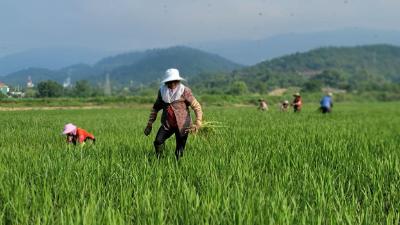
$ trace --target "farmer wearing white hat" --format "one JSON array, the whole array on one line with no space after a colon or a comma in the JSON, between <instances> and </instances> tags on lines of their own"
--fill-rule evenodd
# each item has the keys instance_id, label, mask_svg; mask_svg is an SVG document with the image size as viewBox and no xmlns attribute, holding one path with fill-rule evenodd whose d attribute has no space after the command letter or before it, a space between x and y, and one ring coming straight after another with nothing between
<instances>
[{"instance_id":1,"label":"farmer wearing white hat","mask_svg":"<svg viewBox=\"0 0 400 225\"><path fill-rule=\"evenodd\" d=\"M175 154L177 159L183 156L183 152L185 148L187 138L189 132L196 132L201 126L203 113L200 105L196 99L192 94L192 91L181 83L183 79L180 75L178 70L173 68L167 70L161 86L159 90L157 99L153 106L147 125L144 131L146 136L150 134L152 129L152 125L156 119L158 111L163 110L161 121L161 126L158 131L154 143L157 156L160 157L162 153L165 141L174 134L176 138L176 149ZM194 125L193 125L190 117L189 106L194 110L196 118Z\"/></svg>"},{"instance_id":2,"label":"farmer wearing white hat","mask_svg":"<svg viewBox=\"0 0 400 225\"><path fill-rule=\"evenodd\" d=\"M87 140L91 140L95 143L95 139L94 135L81 128L79 128L75 125L71 123L69 123L64 126L64 129L62 133L63 134L67 136L67 142L76 145L77 141L80 144L84 144Z\"/></svg>"},{"instance_id":3,"label":"farmer wearing white hat","mask_svg":"<svg viewBox=\"0 0 400 225\"><path fill-rule=\"evenodd\" d=\"M263 99L259 99L258 102L259 100L259 105L258 110L264 111L268 111L268 106L267 102Z\"/></svg>"},{"instance_id":4,"label":"farmer wearing white hat","mask_svg":"<svg viewBox=\"0 0 400 225\"><path fill-rule=\"evenodd\" d=\"M320 109L323 114L328 113L330 113L332 109L333 105L332 97L332 93L329 93L323 97L320 102Z\"/></svg>"},{"instance_id":5,"label":"farmer wearing white hat","mask_svg":"<svg viewBox=\"0 0 400 225\"><path fill-rule=\"evenodd\" d=\"M289 101L288 100L284 100L281 104L280 109L281 112L287 112L289 108Z\"/></svg>"}]
</instances>

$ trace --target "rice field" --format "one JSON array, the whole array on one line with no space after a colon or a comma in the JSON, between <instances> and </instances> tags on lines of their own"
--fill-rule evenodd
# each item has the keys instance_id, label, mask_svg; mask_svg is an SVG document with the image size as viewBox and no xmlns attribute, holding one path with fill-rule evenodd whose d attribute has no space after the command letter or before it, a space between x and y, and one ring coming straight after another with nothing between
<instances>
[{"instance_id":1,"label":"rice field","mask_svg":"<svg viewBox=\"0 0 400 225\"><path fill-rule=\"evenodd\" d=\"M174 155L174 138L169 139L164 157L159 160L155 157L152 145L159 123L155 123L152 134L148 137L143 135L149 112L148 108L61 110L0 112L0 224L214 224L400 224L400 103L384 103L362 104L336 104L333 114L323 115L316 112L316 106L306 106L302 114L281 113L274 109L269 112L261 112L249 107L204 107L206 120L220 122L223 127L190 137L183 158L176 162ZM67 145L61 133L63 125L69 121L95 134L96 145L74 146Z\"/></svg>"}]
</instances>

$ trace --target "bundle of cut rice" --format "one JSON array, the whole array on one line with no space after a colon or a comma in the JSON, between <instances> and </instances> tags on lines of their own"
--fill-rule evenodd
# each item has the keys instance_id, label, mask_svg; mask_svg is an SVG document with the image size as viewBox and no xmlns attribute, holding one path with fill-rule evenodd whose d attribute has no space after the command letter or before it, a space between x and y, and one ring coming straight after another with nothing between
<instances>
[{"instance_id":1,"label":"bundle of cut rice","mask_svg":"<svg viewBox=\"0 0 400 225\"><path fill-rule=\"evenodd\" d=\"M191 133L197 136L202 136L204 137L215 134L220 128L227 128L221 122L215 121L203 121L202 126L196 131L198 132L194 132L192 131Z\"/></svg>"}]
</instances>

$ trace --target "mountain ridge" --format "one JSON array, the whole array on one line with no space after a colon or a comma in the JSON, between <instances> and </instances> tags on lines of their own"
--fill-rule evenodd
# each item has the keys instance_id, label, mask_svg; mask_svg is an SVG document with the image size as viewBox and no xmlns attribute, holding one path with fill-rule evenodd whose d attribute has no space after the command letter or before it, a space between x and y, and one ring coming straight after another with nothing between
<instances>
[{"instance_id":1,"label":"mountain ridge","mask_svg":"<svg viewBox=\"0 0 400 225\"><path fill-rule=\"evenodd\" d=\"M228 72L241 67L240 65L225 59L215 54L211 54L203 51L188 47L180 46L175 46L170 48L160 49L155 49L139 52L129 52L108 57L102 59L93 65L83 64L76 64L57 70L52 70L41 68L32 68L19 71L0 78L2 80L13 85L21 85L25 84L28 76L36 83L45 79L50 79L61 82L69 77L74 81L84 79L90 80L94 83L104 80L106 74L109 74L111 79L121 84L125 84L132 81L136 83L148 83L161 77L166 68L175 67L182 71L183 76L189 77L194 76L202 72ZM45 74L41 76L39 71L41 71Z\"/></svg>"},{"instance_id":2,"label":"mountain ridge","mask_svg":"<svg viewBox=\"0 0 400 225\"><path fill-rule=\"evenodd\" d=\"M279 57L298 52L306 52L316 48L333 46L338 47L349 47L363 45L387 44L400 46L400 31L383 30L356 28L347 28L343 29L303 33L290 33L274 35L270 37L257 40L226 40L201 43L196 43L189 45L205 51L216 53L227 59L249 66L270 59Z\"/></svg>"},{"instance_id":3,"label":"mountain ridge","mask_svg":"<svg viewBox=\"0 0 400 225\"><path fill-rule=\"evenodd\" d=\"M230 84L237 81L245 82L251 92L255 92L264 93L268 90L279 88L296 87L305 87L305 89L312 89L317 90L319 86L324 86L348 90L383 90L393 88L400 83L400 47L386 44L379 45L370 45L350 47L329 47L319 48L303 53L297 53L261 62L255 65L236 70L229 74L209 75L201 80L195 80L195 84L198 88L203 89L210 87L215 90L228 89Z\"/></svg>"}]
</instances>

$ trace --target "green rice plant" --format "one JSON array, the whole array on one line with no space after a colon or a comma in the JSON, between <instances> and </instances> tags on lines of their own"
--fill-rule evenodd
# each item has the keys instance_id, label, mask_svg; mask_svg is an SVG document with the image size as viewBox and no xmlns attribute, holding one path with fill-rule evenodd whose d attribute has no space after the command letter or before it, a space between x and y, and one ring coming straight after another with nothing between
<instances>
[{"instance_id":1,"label":"green rice plant","mask_svg":"<svg viewBox=\"0 0 400 225\"><path fill-rule=\"evenodd\" d=\"M219 132L217 131L224 128L228 128L227 126L223 125L223 123L222 122L214 121L206 121L206 120L202 122L202 126L196 131L195 132L191 131L190 133L196 137L201 137L206 138L210 136L215 135Z\"/></svg>"},{"instance_id":2,"label":"green rice plant","mask_svg":"<svg viewBox=\"0 0 400 225\"><path fill-rule=\"evenodd\" d=\"M349 104L336 104L332 114L324 115L315 112L315 105L304 105L304 110L299 114L274 111L260 112L248 107L208 107L204 112L207 119L199 134L190 134L183 158L176 162L174 155L175 140L171 138L167 141L165 157L157 159L153 150L154 132L149 137L143 136L143 126L147 123L148 111L147 107L104 109L28 111L0 112L0 224L399 224L400 218L400 135L399 103L377 103L371 104L353 103ZM65 137L60 134L64 124L71 122L95 134L97 143L80 146L66 145Z\"/></svg>"}]
</instances>

